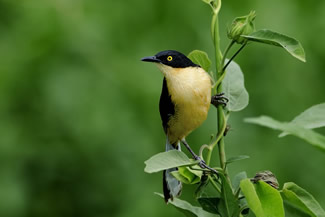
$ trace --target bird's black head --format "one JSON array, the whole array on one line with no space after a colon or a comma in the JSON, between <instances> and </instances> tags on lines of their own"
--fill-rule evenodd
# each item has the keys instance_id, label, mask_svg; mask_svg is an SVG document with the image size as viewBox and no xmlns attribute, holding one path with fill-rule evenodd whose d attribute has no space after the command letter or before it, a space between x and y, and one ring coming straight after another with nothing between
<instances>
[{"instance_id":1,"label":"bird's black head","mask_svg":"<svg viewBox=\"0 0 325 217\"><path fill-rule=\"evenodd\" d=\"M151 62L161 63L165 65L170 66L174 68L184 68L192 66L199 66L195 64L188 58L183 54L177 51L171 50L165 50L167 51L162 51L158 53L154 56L145 57L141 59L142 61Z\"/></svg>"}]
</instances>

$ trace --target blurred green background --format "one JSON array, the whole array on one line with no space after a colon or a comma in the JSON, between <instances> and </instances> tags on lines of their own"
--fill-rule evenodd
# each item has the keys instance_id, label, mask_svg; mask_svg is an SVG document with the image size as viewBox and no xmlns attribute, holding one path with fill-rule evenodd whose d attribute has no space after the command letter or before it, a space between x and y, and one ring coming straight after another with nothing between
<instances>
[{"instance_id":1,"label":"blurred green background","mask_svg":"<svg viewBox=\"0 0 325 217\"><path fill-rule=\"evenodd\" d=\"M73 217L181 216L176 209L165 205L162 199L154 195L155 191L161 192L161 174L145 175L143 162L153 155L164 150L165 138L161 125L158 109L162 80L162 75L154 65L141 62L140 58L168 49L175 49L187 54L194 49L205 50L213 59L213 48L210 36L210 8L199 0L183 1L168 0L164 1L60 0L36 1L0 0L0 175L0 217ZM249 45L236 59L245 74L246 87L250 94L250 105L243 111L232 115L230 121L232 128L226 139L226 148L228 157L244 154L252 157L229 167L231 176L244 169L251 178L258 171L268 169L275 173L280 183L294 181L314 195L325 208L324 171L325 155L303 141L290 136L281 139L277 138L278 132L244 123L242 118L266 114L282 121L288 121L310 106L325 101L325 60L325 23L324 19L325 1L282 0L250 0L244 1L224 0L220 16L222 48L227 45L226 29L234 17L244 15L254 8L257 12L256 29L267 28L296 37L304 46L307 56L307 63L303 64L280 49L258 44ZM209 141L210 134L215 132L216 124L215 108L211 108L208 120L187 138L197 152L200 145ZM183 198L193 198L191 187L185 186ZM214 161L218 160L214 153Z\"/></svg>"}]
</instances>

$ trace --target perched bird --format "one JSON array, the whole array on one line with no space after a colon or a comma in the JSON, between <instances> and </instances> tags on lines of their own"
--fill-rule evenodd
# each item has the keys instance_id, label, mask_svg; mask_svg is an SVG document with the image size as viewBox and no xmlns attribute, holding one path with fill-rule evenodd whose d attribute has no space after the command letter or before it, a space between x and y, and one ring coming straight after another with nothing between
<instances>
[{"instance_id":1,"label":"perched bird","mask_svg":"<svg viewBox=\"0 0 325 217\"><path fill-rule=\"evenodd\" d=\"M180 142L182 142L196 160L200 160L200 167L214 170L207 166L204 161L199 158L191 149L185 140L186 136L202 124L206 119L211 102L216 105L219 103L225 104L222 93L211 98L211 78L205 70L193 62L183 54L177 51L169 50L160 52L153 56L145 57L140 60L155 63L162 73L164 77L159 105L160 114L164 131L167 137L166 142L166 151L176 149L181 151ZM163 171L163 190L166 202L181 194L182 184L170 172L177 170L177 167Z\"/></svg>"}]
</instances>

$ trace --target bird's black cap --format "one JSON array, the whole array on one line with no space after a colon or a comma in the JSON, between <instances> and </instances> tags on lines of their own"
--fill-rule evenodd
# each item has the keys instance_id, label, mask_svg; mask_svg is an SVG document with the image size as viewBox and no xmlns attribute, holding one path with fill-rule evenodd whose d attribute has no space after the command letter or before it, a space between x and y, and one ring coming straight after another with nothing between
<instances>
[{"instance_id":1,"label":"bird's black cap","mask_svg":"<svg viewBox=\"0 0 325 217\"><path fill-rule=\"evenodd\" d=\"M177 51L173 50L165 50L167 51L162 51L158 53L154 56L145 57L141 59L142 61L151 62L162 63L162 64L170 66L174 68L178 68L195 67L199 67L199 65L195 64L188 58L183 54Z\"/></svg>"}]
</instances>

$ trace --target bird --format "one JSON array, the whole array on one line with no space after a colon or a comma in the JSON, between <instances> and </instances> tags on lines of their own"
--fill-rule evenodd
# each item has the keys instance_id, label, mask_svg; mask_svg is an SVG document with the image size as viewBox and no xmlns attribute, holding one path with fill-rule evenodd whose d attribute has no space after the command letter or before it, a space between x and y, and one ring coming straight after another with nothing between
<instances>
[{"instance_id":1,"label":"bird","mask_svg":"<svg viewBox=\"0 0 325 217\"><path fill-rule=\"evenodd\" d=\"M159 110L163 128L166 135L165 151L176 150L181 151L181 144L182 142L192 155L194 159L199 161L199 165L203 168L209 169L215 172L215 170L206 165L204 161L199 156L194 153L188 144L185 139L191 132L197 128L206 120L211 103L216 106L220 104L226 105L227 98L222 93L211 97L212 80L209 74L199 65L194 63L185 55L180 52L173 50L167 50L159 52L153 56L148 56L141 59L142 61L154 63L162 73L164 77L162 86L162 90L159 103ZM182 183L175 178L171 173L178 168L172 168L163 171L163 190L165 202L168 203L169 199L173 200L174 197L178 197L181 193L182 187Z\"/></svg>"}]
</instances>

